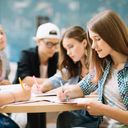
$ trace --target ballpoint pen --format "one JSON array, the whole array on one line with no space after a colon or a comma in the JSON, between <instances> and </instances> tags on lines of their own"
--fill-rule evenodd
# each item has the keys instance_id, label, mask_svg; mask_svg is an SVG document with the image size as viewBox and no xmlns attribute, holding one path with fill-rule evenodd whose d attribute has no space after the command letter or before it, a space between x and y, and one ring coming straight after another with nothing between
<instances>
[{"instance_id":1,"label":"ballpoint pen","mask_svg":"<svg viewBox=\"0 0 128 128\"><path fill-rule=\"evenodd\" d=\"M63 85L62 81L60 81L60 84L62 88L62 92L64 93L64 87L63 89L64 83ZM66 102L70 101L69 100L69 96L66 95Z\"/></svg>"},{"instance_id":2,"label":"ballpoint pen","mask_svg":"<svg viewBox=\"0 0 128 128\"><path fill-rule=\"evenodd\" d=\"M64 93L64 90L63 86L64 86L61 80L60 83L60 84L62 88L62 92Z\"/></svg>"},{"instance_id":3,"label":"ballpoint pen","mask_svg":"<svg viewBox=\"0 0 128 128\"><path fill-rule=\"evenodd\" d=\"M24 87L23 83L20 77L19 78L19 82L23 90L25 90Z\"/></svg>"}]
</instances>

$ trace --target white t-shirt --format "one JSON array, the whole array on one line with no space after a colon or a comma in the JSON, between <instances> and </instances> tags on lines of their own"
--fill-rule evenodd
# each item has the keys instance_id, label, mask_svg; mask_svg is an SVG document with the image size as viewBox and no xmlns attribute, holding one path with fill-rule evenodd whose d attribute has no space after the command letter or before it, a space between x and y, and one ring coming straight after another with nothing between
<instances>
[{"instance_id":1,"label":"white t-shirt","mask_svg":"<svg viewBox=\"0 0 128 128\"><path fill-rule=\"evenodd\" d=\"M123 110L127 110L126 109L123 103L120 95L118 86L117 77L118 70L113 68L110 70L112 71L111 75L110 75L108 80L107 81L105 85L104 91L104 95L105 103L110 105L111 106L119 108ZM119 128L123 126L124 126L124 125L120 123L121 122L115 120L108 117L104 117L107 118L107 121L109 125L108 124L108 128Z\"/></svg>"}]
</instances>

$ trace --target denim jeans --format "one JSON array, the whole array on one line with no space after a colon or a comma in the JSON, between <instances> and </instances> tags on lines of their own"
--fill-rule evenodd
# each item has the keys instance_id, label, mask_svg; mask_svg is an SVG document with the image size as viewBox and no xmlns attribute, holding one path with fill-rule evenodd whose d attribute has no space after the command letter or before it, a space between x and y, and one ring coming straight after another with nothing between
<instances>
[{"instance_id":1,"label":"denim jeans","mask_svg":"<svg viewBox=\"0 0 128 128\"><path fill-rule=\"evenodd\" d=\"M2 114L0 114L0 128L19 128L19 126L12 120L10 120L12 119Z\"/></svg>"},{"instance_id":2,"label":"denim jeans","mask_svg":"<svg viewBox=\"0 0 128 128\"><path fill-rule=\"evenodd\" d=\"M73 111L69 112L70 111L60 113L57 119L57 128L76 128L74 127L78 128L76 127L87 128L98 128L100 123L100 118L98 117L93 116L89 115L89 113L87 111L83 110L75 110L77 111Z\"/></svg>"}]
</instances>

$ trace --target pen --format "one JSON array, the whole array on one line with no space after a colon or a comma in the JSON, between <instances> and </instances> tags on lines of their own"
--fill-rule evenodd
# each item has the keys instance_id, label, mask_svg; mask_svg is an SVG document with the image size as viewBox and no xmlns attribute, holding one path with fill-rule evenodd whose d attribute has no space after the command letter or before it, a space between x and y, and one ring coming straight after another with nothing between
<instances>
[{"instance_id":1,"label":"pen","mask_svg":"<svg viewBox=\"0 0 128 128\"><path fill-rule=\"evenodd\" d=\"M62 88L62 92L64 93L64 89L63 86L64 86L61 80L60 83L60 84ZM70 101L69 100L69 98L66 94L66 102Z\"/></svg>"},{"instance_id":2,"label":"pen","mask_svg":"<svg viewBox=\"0 0 128 128\"><path fill-rule=\"evenodd\" d=\"M63 86L64 86L61 80L60 83L60 84L62 88L62 92L64 93L64 90Z\"/></svg>"},{"instance_id":3,"label":"pen","mask_svg":"<svg viewBox=\"0 0 128 128\"><path fill-rule=\"evenodd\" d=\"M38 85L38 83L34 75L33 78L33 79L35 83L37 88L39 88Z\"/></svg>"},{"instance_id":4,"label":"pen","mask_svg":"<svg viewBox=\"0 0 128 128\"><path fill-rule=\"evenodd\" d=\"M20 77L19 78L19 82L23 90L24 90L23 82L22 81Z\"/></svg>"}]
</instances>

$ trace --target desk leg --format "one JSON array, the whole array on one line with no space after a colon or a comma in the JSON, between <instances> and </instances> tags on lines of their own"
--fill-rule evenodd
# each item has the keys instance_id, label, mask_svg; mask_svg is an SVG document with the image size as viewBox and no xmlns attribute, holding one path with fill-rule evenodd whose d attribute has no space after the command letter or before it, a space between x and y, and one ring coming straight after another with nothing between
<instances>
[{"instance_id":1,"label":"desk leg","mask_svg":"<svg viewBox=\"0 0 128 128\"><path fill-rule=\"evenodd\" d=\"M27 123L27 128L46 128L46 113L28 113L27 115L28 125Z\"/></svg>"}]
</instances>

